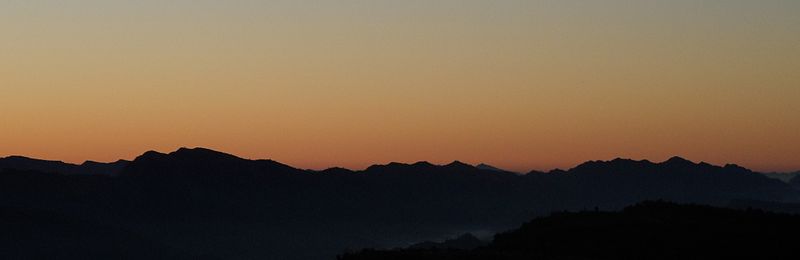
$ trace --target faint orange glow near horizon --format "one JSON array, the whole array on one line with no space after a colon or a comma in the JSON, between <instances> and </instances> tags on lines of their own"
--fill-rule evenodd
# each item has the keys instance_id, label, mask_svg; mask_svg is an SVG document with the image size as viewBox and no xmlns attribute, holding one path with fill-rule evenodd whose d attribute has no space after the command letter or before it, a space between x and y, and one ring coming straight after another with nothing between
<instances>
[{"instance_id":1,"label":"faint orange glow near horizon","mask_svg":"<svg viewBox=\"0 0 800 260\"><path fill-rule=\"evenodd\" d=\"M253 159L269 158L301 168L321 169L334 166L361 169L375 163L429 161L442 164L455 160L489 164L518 171L569 168L583 161L618 157L659 161L675 155L716 164L734 163L760 171L800 171L800 1L779 0L659 1L354 1L185 1L9 1L0 4L0 156L19 155L72 162L131 159L150 149L168 153L180 147L206 147Z\"/></svg>"}]
</instances>

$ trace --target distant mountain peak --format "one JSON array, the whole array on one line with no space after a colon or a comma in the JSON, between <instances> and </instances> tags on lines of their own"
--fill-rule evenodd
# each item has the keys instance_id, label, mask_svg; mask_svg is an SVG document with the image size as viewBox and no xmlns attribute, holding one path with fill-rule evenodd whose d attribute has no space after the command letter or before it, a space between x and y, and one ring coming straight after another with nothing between
<instances>
[{"instance_id":1,"label":"distant mountain peak","mask_svg":"<svg viewBox=\"0 0 800 260\"><path fill-rule=\"evenodd\" d=\"M679 156L674 156L669 159L663 162L663 163L668 164L695 164L695 163Z\"/></svg>"},{"instance_id":2,"label":"distant mountain peak","mask_svg":"<svg viewBox=\"0 0 800 260\"><path fill-rule=\"evenodd\" d=\"M448 168L453 170L457 170L462 171L471 170L475 169L475 166L456 160L442 167Z\"/></svg>"},{"instance_id":3,"label":"distant mountain peak","mask_svg":"<svg viewBox=\"0 0 800 260\"><path fill-rule=\"evenodd\" d=\"M435 166L435 165L427 161L421 161L414 163L413 166L421 166L430 167Z\"/></svg>"},{"instance_id":4,"label":"distant mountain peak","mask_svg":"<svg viewBox=\"0 0 800 260\"><path fill-rule=\"evenodd\" d=\"M199 147L192 147L194 148L186 147L181 147L172 153L224 153L218 151L207 148Z\"/></svg>"},{"instance_id":5,"label":"distant mountain peak","mask_svg":"<svg viewBox=\"0 0 800 260\"><path fill-rule=\"evenodd\" d=\"M471 168L475 166L456 160L452 162L446 165L446 166L451 167L467 167Z\"/></svg>"},{"instance_id":6,"label":"distant mountain peak","mask_svg":"<svg viewBox=\"0 0 800 260\"><path fill-rule=\"evenodd\" d=\"M379 164L370 166L363 172L391 172L395 173L404 172L424 172L428 173L433 172L473 172L478 169L469 164L457 160L445 165L438 165L425 161L421 161L411 164L393 162L383 165Z\"/></svg>"},{"instance_id":7,"label":"distant mountain peak","mask_svg":"<svg viewBox=\"0 0 800 260\"><path fill-rule=\"evenodd\" d=\"M393 167L402 167L409 166L409 165L405 163L395 162L391 162L385 165L382 166Z\"/></svg>"},{"instance_id":8,"label":"distant mountain peak","mask_svg":"<svg viewBox=\"0 0 800 260\"><path fill-rule=\"evenodd\" d=\"M152 150L144 153L132 161L139 162L149 160L165 160L171 158L179 158L202 161L225 160L236 159L245 160L234 155L205 148L198 147L196 148L191 148L181 147L175 151L168 153L164 153Z\"/></svg>"},{"instance_id":9,"label":"distant mountain peak","mask_svg":"<svg viewBox=\"0 0 800 260\"><path fill-rule=\"evenodd\" d=\"M202 147L192 148L183 147L175 151L167 154L153 151L149 151L133 160L125 169L122 175L131 176L141 175L148 176L170 175L175 176L207 176L230 175L247 175L267 173L277 174L298 173L309 172L270 160L251 160L238 157L234 155Z\"/></svg>"},{"instance_id":10,"label":"distant mountain peak","mask_svg":"<svg viewBox=\"0 0 800 260\"><path fill-rule=\"evenodd\" d=\"M210 149L201 147L191 148L182 147L174 152L170 153L170 155L183 155L206 156L213 156L228 157L232 157L239 158L239 157L231 154Z\"/></svg>"},{"instance_id":11,"label":"distant mountain peak","mask_svg":"<svg viewBox=\"0 0 800 260\"><path fill-rule=\"evenodd\" d=\"M484 163L481 163L475 166L475 167L482 170L485 170L499 172L511 172L488 164Z\"/></svg>"},{"instance_id":12,"label":"distant mountain peak","mask_svg":"<svg viewBox=\"0 0 800 260\"><path fill-rule=\"evenodd\" d=\"M138 156L133 160L135 161L141 159L148 158L165 156L166 154L157 151L151 150L144 152L142 155Z\"/></svg>"}]
</instances>

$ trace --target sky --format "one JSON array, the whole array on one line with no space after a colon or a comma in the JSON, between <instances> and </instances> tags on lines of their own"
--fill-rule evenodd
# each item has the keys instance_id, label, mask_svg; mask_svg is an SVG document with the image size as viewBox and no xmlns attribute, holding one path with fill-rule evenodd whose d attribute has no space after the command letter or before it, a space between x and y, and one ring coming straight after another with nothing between
<instances>
[{"instance_id":1,"label":"sky","mask_svg":"<svg viewBox=\"0 0 800 260\"><path fill-rule=\"evenodd\" d=\"M717 164L734 163L761 171L800 171L800 0L533 1L426 0L386 1L367 0L307 1L228 1L3 0L0 9L0 156L19 155L72 162L129 160L148 150L171 151L181 147L206 147L250 158L269 158L302 168L320 169L337 166L359 169L375 163L428 161L439 164L457 160L475 164L482 162L513 170L568 168L587 160L622 158L664 160L674 155Z\"/></svg>"}]
</instances>

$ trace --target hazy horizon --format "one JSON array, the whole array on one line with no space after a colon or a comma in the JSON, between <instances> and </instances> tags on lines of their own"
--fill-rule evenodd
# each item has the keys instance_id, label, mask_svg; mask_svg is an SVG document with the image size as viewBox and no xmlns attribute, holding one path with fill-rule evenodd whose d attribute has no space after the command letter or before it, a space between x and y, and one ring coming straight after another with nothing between
<instances>
[{"instance_id":1,"label":"hazy horizon","mask_svg":"<svg viewBox=\"0 0 800 260\"><path fill-rule=\"evenodd\" d=\"M800 0L627 1L299 1L52 1L10 1L0 2L0 29L5 33L0 48L0 156L16 155L73 162L131 159L147 150L171 151L181 147L207 147L246 158L271 158L299 168L318 169L339 166L358 170L375 163L416 161L485 163L515 171L544 170L570 167L585 161L618 157L662 161L674 155L715 164L735 163L762 172L800 171L800 22Z\"/></svg>"}]
</instances>

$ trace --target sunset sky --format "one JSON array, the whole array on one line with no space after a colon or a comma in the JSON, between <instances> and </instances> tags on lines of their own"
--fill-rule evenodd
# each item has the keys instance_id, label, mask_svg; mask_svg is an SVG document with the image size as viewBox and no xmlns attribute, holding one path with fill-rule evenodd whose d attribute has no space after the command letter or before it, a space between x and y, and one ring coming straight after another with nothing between
<instances>
[{"instance_id":1,"label":"sunset sky","mask_svg":"<svg viewBox=\"0 0 800 260\"><path fill-rule=\"evenodd\" d=\"M271 158L297 167L318 169L337 166L359 169L375 163L420 161L486 163L518 171L571 167L582 161L620 157L660 161L674 155L717 164L734 163L761 171L800 171L800 0L533 1L431 0L246 1L168 0L113 1L3 0L0 9L0 156L18 155L75 162L131 159L149 149L167 152L183 147L206 147L250 158Z\"/></svg>"}]
</instances>

